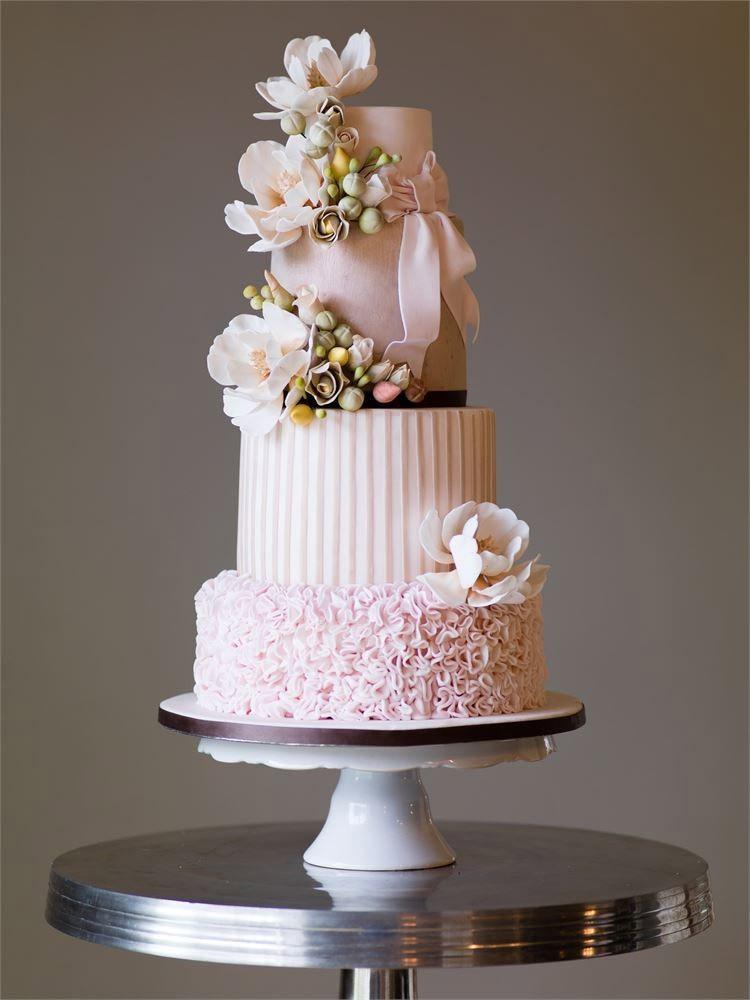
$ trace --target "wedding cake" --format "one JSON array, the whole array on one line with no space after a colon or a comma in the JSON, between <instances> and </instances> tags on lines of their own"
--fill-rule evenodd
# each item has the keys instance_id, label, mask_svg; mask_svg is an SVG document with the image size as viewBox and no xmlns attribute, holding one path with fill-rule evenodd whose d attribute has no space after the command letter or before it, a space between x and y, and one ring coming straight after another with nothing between
<instances>
[{"instance_id":1,"label":"wedding cake","mask_svg":"<svg viewBox=\"0 0 750 1000\"><path fill-rule=\"evenodd\" d=\"M272 109L255 115L280 125L284 140L252 143L239 161L239 180L254 202L235 201L226 207L226 222L233 231L257 238L249 250L271 255L262 278L242 291L251 309L235 317L214 341L207 358L210 375L223 386L224 410L241 434L237 566L204 583L197 596L196 696L201 705L214 711L272 719L407 721L510 713L542 705L546 678L540 598L548 567L523 558L529 539L529 525L496 503L494 411L466 406L466 340L479 321L477 303L465 279L476 265L459 220L449 209L448 182L433 150L431 114L415 107L355 107L348 100L371 85L377 74L374 43L365 30L351 37L339 56L326 38L292 39L283 55L286 74L256 85Z\"/></svg>"}]
</instances>

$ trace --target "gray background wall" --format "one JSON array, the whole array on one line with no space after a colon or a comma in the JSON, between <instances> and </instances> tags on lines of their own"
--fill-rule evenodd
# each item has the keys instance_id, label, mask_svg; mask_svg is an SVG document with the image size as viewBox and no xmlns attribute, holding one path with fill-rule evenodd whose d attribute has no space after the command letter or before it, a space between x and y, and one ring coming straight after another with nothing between
<instances>
[{"instance_id":1,"label":"gray background wall","mask_svg":"<svg viewBox=\"0 0 750 1000\"><path fill-rule=\"evenodd\" d=\"M554 568L545 596L548 651L554 685L584 697L591 721L547 763L427 776L436 815L585 826L672 841L703 854L711 863L717 910L716 927L693 941L633 956L537 967L423 973L423 993L431 997L738 997L746 995L746 768L745 545L746 7L742 4L234 4L4 3L6 638L4 713L5 995L11 997L326 997L335 989L332 974L183 963L92 947L48 930L42 918L48 864L54 855L84 843L181 826L321 817L335 776L218 765L155 724L157 701L191 686L194 592L204 579L234 564L238 434L226 421L203 361L211 339L244 306L239 292L260 264L222 224L222 205L241 194L234 165L249 141L275 133L249 116L261 107L251 84L279 71L284 42L294 35L323 31L340 43L364 24L377 40L382 76L365 101L432 107L437 149L480 264L473 283L483 308L483 335L470 357L471 399L497 408L501 495L533 525L535 544Z\"/></svg>"}]
</instances>

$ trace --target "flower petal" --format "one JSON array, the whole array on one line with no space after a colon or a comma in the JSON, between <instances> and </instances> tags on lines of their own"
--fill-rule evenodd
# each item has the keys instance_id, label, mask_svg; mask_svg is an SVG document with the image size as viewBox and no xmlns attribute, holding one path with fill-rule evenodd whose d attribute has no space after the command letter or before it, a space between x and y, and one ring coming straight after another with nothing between
<instances>
[{"instance_id":1,"label":"flower petal","mask_svg":"<svg viewBox=\"0 0 750 1000\"><path fill-rule=\"evenodd\" d=\"M225 220L228 227L238 233L245 235L258 235L258 229L254 220L248 212L247 209L251 207L246 205L238 200L225 206Z\"/></svg>"},{"instance_id":2,"label":"flower petal","mask_svg":"<svg viewBox=\"0 0 750 1000\"><path fill-rule=\"evenodd\" d=\"M226 388L223 394L223 409L225 414L231 418L241 417L254 411L264 403L251 398L246 392L240 389Z\"/></svg>"},{"instance_id":3,"label":"flower petal","mask_svg":"<svg viewBox=\"0 0 750 1000\"><path fill-rule=\"evenodd\" d=\"M481 552L482 564L482 574L489 578L497 577L509 571L512 566L512 560L510 560L504 555L499 555L488 550Z\"/></svg>"},{"instance_id":4,"label":"flower petal","mask_svg":"<svg viewBox=\"0 0 750 1000\"><path fill-rule=\"evenodd\" d=\"M292 351L283 357L274 367L271 373L266 380L264 387L267 394L272 397L282 393L284 389L293 377L300 374L307 369L309 359L306 351Z\"/></svg>"},{"instance_id":5,"label":"flower petal","mask_svg":"<svg viewBox=\"0 0 750 1000\"><path fill-rule=\"evenodd\" d=\"M455 535L461 533L467 520L475 513L476 505L475 501L469 501L451 510L444 519L442 529L442 540L445 547L449 547L451 538Z\"/></svg>"},{"instance_id":6,"label":"flower petal","mask_svg":"<svg viewBox=\"0 0 750 1000\"><path fill-rule=\"evenodd\" d=\"M375 65L359 69L354 69L344 74L344 75L336 86L332 88L332 92L336 97L341 98L354 95L360 93L368 88L374 81L379 73Z\"/></svg>"},{"instance_id":7,"label":"flower petal","mask_svg":"<svg viewBox=\"0 0 750 1000\"><path fill-rule=\"evenodd\" d=\"M448 606L455 607L466 604L467 590L461 584L456 571L441 573L429 573L420 575L417 579L430 588L438 599Z\"/></svg>"},{"instance_id":8,"label":"flower petal","mask_svg":"<svg viewBox=\"0 0 750 1000\"><path fill-rule=\"evenodd\" d=\"M482 570L482 560L479 554L476 540L472 534L461 534L453 537L450 542L450 548L460 580L462 586L468 589L474 585Z\"/></svg>"},{"instance_id":9,"label":"flower petal","mask_svg":"<svg viewBox=\"0 0 750 1000\"><path fill-rule=\"evenodd\" d=\"M493 585L482 589L472 589L467 602L474 607L480 607L503 603L521 603L513 597L518 597L515 577L508 575Z\"/></svg>"},{"instance_id":10,"label":"flower petal","mask_svg":"<svg viewBox=\"0 0 750 1000\"><path fill-rule=\"evenodd\" d=\"M273 302L265 301L263 307L263 318L274 338L280 347L283 354L300 349L305 346L309 338L309 329L299 318L292 313L277 306Z\"/></svg>"},{"instance_id":11,"label":"flower petal","mask_svg":"<svg viewBox=\"0 0 750 1000\"><path fill-rule=\"evenodd\" d=\"M419 532L419 541L424 549L432 559L439 563L450 564L454 561L451 555L442 544L441 533L441 521L437 511L433 510L426 515L420 525Z\"/></svg>"},{"instance_id":12,"label":"flower petal","mask_svg":"<svg viewBox=\"0 0 750 1000\"><path fill-rule=\"evenodd\" d=\"M281 412L282 402L282 396L280 395L274 399L262 403L253 410L245 414L232 418L232 423L239 427L244 431L254 436L260 436L269 432L278 423Z\"/></svg>"},{"instance_id":13,"label":"flower petal","mask_svg":"<svg viewBox=\"0 0 750 1000\"><path fill-rule=\"evenodd\" d=\"M303 66L307 65L309 61L308 53L312 44L321 41L321 36L315 35L311 35L304 38L295 38L290 40L286 46L283 59L284 65L289 75L293 58L297 58Z\"/></svg>"},{"instance_id":14,"label":"flower petal","mask_svg":"<svg viewBox=\"0 0 750 1000\"><path fill-rule=\"evenodd\" d=\"M302 234L303 230L299 228L283 234L279 233L271 239L261 239L257 241L247 249L251 252L270 252L276 249L281 249L290 245L297 241Z\"/></svg>"},{"instance_id":15,"label":"flower petal","mask_svg":"<svg viewBox=\"0 0 750 1000\"><path fill-rule=\"evenodd\" d=\"M353 33L348 40L341 54L341 63L345 72L358 68L366 67L375 63L376 53L374 44L370 35L365 29L357 33Z\"/></svg>"},{"instance_id":16,"label":"flower petal","mask_svg":"<svg viewBox=\"0 0 750 1000\"><path fill-rule=\"evenodd\" d=\"M344 70L338 55L329 43L325 44L326 40L324 40L310 50L310 56L328 85L333 86L339 82L344 74Z\"/></svg>"},{"instance_id":17,"label":"flower petal","mask_svg":"<svg viewBox=\"0 0 750 1000\"><path fill-rule=\"evenodd\" d=\"M300 94L302 88L287 77L270 77L264 84L260 83L256 84L256 90L271 105L279 109L288 109L293 107Z\"/></svg>"}]
</instances>

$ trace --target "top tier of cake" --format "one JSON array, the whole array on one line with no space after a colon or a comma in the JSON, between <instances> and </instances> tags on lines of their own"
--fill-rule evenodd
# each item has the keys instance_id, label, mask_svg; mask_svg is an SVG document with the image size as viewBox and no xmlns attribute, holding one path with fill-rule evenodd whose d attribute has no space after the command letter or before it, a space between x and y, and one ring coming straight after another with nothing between
<instances>
[{"instance_id":1,"label":"top tier of cake","mask_svg":"<svg viewBox=\"0 0 750 1000\"><path fill-rule=\"evenodd\" d=\"M450 393L443 400L454 405L466 401L466 352L463 333L440 292L441 262L424 230L412 235L408 245L404 243L405 216L388 223L373 237L352 229L348 238L329 246L315 241L306 233L292 245L272 252L271 271L285 288L296 289L304 285L315 285L320 299L364 337L373 339L377 353L386 353L393 362L408 362L430 393ZM391 179L395 188L402 179L419 177L433 148L432 115L425 109L397 107L345 107L345 124L358 132L357 153L377 146L400 154L399 168L390 167ZM429 315L433 312L438 335L425 351L415 353L405 344L404 307ZM436 281L432 287L424 279L433 268ZM440 170L438 184L448 192L444 176ZM455 217L446 225L455 225L460 233L461 225ZM420 212L429 212L431 205L420 205ZM418 272L411 273L407 265L418 265ZM415 280L423 287L414 289ZM440 397L429 397L439 403Z\"/></svg>"}]
</instances>

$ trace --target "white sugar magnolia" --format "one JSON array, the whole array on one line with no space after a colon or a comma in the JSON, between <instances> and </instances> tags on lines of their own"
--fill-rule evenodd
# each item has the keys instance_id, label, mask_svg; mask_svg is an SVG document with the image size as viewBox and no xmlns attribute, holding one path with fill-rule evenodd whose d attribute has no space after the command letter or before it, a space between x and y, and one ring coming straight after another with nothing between
<instances>
[{"instance_id":1,"label":"white sugar magnolia","mask_svg":"<svg viewBox=\"0 0 750 1000\"><path fill-rule=\"evenodd\" d=\"M343 98L362 92L373 83L377 75L375 46L368 32L364 30L351 36L339 56L328 39L316 35L291 40L286 47L283 61L288 76L273 77L256 85L257 92L277 111L256 113L255 117L262 119L280 118L288 110L298 111L307 117L314 113L322 101L328 98Z\"/></svg>"},{"instance_id":2,"label":"white sugar magnolia","mask_svg":"<svg viewBox=\"0 0 750 1000\"><path fill-rule=\"evenodd\" d=\"M224 387L224 412L232 418L232 423L255 435L265 434L275 426L281 414L284 390L292 379L306 371L310 359L306 348L311 333L299 318L267 301L263 307L263 316L241 315L234 318L223 332L215 338L207 358L209 374Z\"/></svg>"},{"instance_id":3,"label":"white sugar magnolia","mask_svg":"<svg viewBox=\"0 0 750 1000\"><path fill-rule=\"evenodd\" d=\"M434 509L427 515L420 526L419 537L423 548L436 562L455 566L451 571L422 574L418 579L427 585L443 603L453 607L467 604L476 607L498 604L517 604L537 596L545 582L550 567L538 563L538 558L521 563L516 562L525 552L529 539L529 525L518 519L513 511L493 504L470 501L451 510L442 521Z\"/></svg>"},{"instance_id":4,"label":"white sugar magnolia","mask_svg":"<svg viewBox=\"0 0 750 1000\"><path fill-rule=\"evenodd\" d=\"M313 205L318 203L322 179L313 161L304 155L305 139L300 136L292 136L284 146L274 141L260 141L250 145L240 160L238 171L242 186L255 197L257 205L245 204L238 200L225 207L225 218L228 226L236 232L261 238L248 249L263 252L287 246L296 241L313 218Z\"/></svg>"}]
</instances>

